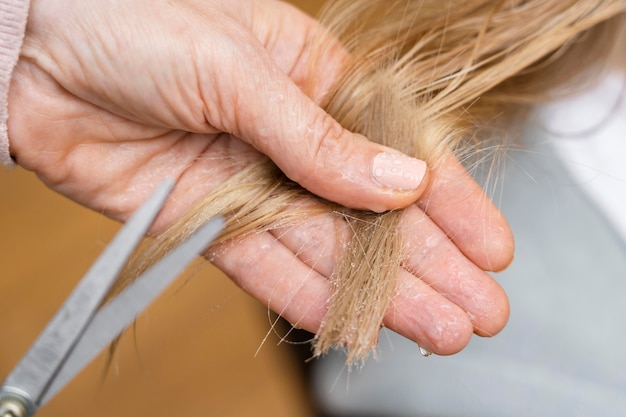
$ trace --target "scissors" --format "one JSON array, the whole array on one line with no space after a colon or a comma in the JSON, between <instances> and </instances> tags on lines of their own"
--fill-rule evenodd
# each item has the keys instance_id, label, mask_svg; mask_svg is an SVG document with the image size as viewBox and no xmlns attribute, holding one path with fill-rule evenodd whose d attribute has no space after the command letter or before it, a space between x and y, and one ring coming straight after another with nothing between
<instances>
[{"instance_id":1,"label":"scissors","mask_svg":"<svg viewBox=\"0 0 626 417\"><path fill-rule=\"evenodd\" d=\"M217 216L209 221L194 234L131 284L107 304L101 305L108 291L162 208L175 183L169 180L160 186L133 215L91 267L25 355L18 363L0 388L0 417L30 417L71 381L103 348L110 344L192 260L215 239L223 227L223 219Z\"/></svg>"}]
</instances>

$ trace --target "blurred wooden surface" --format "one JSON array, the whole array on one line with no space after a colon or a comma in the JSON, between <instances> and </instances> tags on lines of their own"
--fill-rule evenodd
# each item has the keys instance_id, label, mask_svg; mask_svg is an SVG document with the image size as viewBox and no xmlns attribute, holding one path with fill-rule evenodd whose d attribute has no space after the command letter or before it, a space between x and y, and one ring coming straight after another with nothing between
<instances>
[{"instance_id":1,"label":"blurred wooden surface","mask_svg":"<svg viewBox=\"0 0 626 417\"><path fill-rule=\"evenodd\" d=\"M102 376L104 361L103 354L62 392L38 413L39 417L158 416L311 416L303 383L299 377L295 360L273 334L264 342L270 327L265 308L239 290L219 271L208 265L196 273L184 275L140 317L133 332L127 333L106 377ZM0 285L0 319L4 339L0 346L0 377L5 377L116 231L119 225L48 190L33 175L21 169L11 170L0 168L0 231L0 264L3 270ZM308 13L314 13L321 1L294 1Z\"/></svg>"},{"instance_id":2,"label":"blurred wooden surface","mask_svg":"<svg viewBox=\"0 0 626 417\"><path fill-rule=\"evenodd\" d=\"M270 327L264 308L237 288L217 270L208 265L195 274L186 273L138 319L134 332L126 333L106 378L101 378L105 360L103 354L64 391L39 412L38 416L118 416L122 417L141 416L306 416L311 415L295 360L273 335L263 344L264 339ZM58 196L41 185L33 175L19 169L0 172L0 189L3 197L0 206L0 228L4 237L0 240L0 264L3 270L0 285L0 321L4 337L0 347L0 376L5 377L118 228L118 224Z\"/></svg>"}]
</instances>

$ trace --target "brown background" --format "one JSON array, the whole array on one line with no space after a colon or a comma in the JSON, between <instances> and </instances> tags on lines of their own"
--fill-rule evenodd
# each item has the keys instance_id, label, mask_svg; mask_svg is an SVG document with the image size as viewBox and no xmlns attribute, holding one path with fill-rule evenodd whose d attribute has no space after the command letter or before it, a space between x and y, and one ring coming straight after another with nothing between
<instances>
[{"instance_id":1,"label":"brown background","mask_svg":"<svg viewBox=\"0 0 626 417\"><path fill-rule=\"evenodd\" d=\"M194 274L185 274L139 318L135 330L124 338L106 377L102 375L104 360L103 354L62 392L38 413L39 417L157 416L312 416L303 383L297 370L299 364L285 345L272 333L267 309L243 293L218 271L209 266ZM5 377L118 228L118 224L65 199L45 188L34 175L21 169L9 170L0 168L0 229L4 237L0 240L0 322L2 326L2 342L0 346L0 379ZM295 4L313 15L322 1L293 0Z\"/></svg>"}]
</instances>

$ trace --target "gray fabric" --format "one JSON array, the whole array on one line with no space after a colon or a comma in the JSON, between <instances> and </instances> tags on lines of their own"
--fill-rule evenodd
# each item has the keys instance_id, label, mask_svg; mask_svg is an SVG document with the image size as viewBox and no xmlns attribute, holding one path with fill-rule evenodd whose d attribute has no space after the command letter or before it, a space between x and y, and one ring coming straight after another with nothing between
<instances>
[{"instance_id":1,"label":"gray fabric","mask_svg":"<svg viewBox=\"0 0 626 417\"><path fill-rule=\"evenodd\" d=\"M336 354L317 362L314 371L314 386L324 409L342 415L480 417L533 416L568 417L583 416L626 417L626 252L624 243L580 190L548 147L539 146L523 152L510 152L503 179L501 205L516 235L516 258L512 267L496 276L510 296L511 318L504 332L492 339L474 338L464 352L450 357L421 357L416 345L388 331L381 337L379 360L366 363L363 369L349 372L344 368L342 355ZM541 137L536 131L528 136Z\"/></svg>"}]
</instances>

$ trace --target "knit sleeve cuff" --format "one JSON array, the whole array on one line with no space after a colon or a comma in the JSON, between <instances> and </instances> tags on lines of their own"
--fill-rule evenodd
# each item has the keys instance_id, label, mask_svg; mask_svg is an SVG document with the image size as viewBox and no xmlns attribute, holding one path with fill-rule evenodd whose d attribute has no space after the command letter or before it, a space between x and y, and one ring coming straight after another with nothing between
<instances>
[{"instance_id":1,"label":"knit sleeve cuff","mask_svg":"<svg viewBox=\"0 0 626 417\"><path fill-rule=\"evenodd\" d=\"M28 14L29 6L29 0L0 0L0 163L10 167L14 165L9 152L9 143L7 127L8 113L8 92L13 71L17 63L24 36Z\"/></svg>"}]
</instances>

